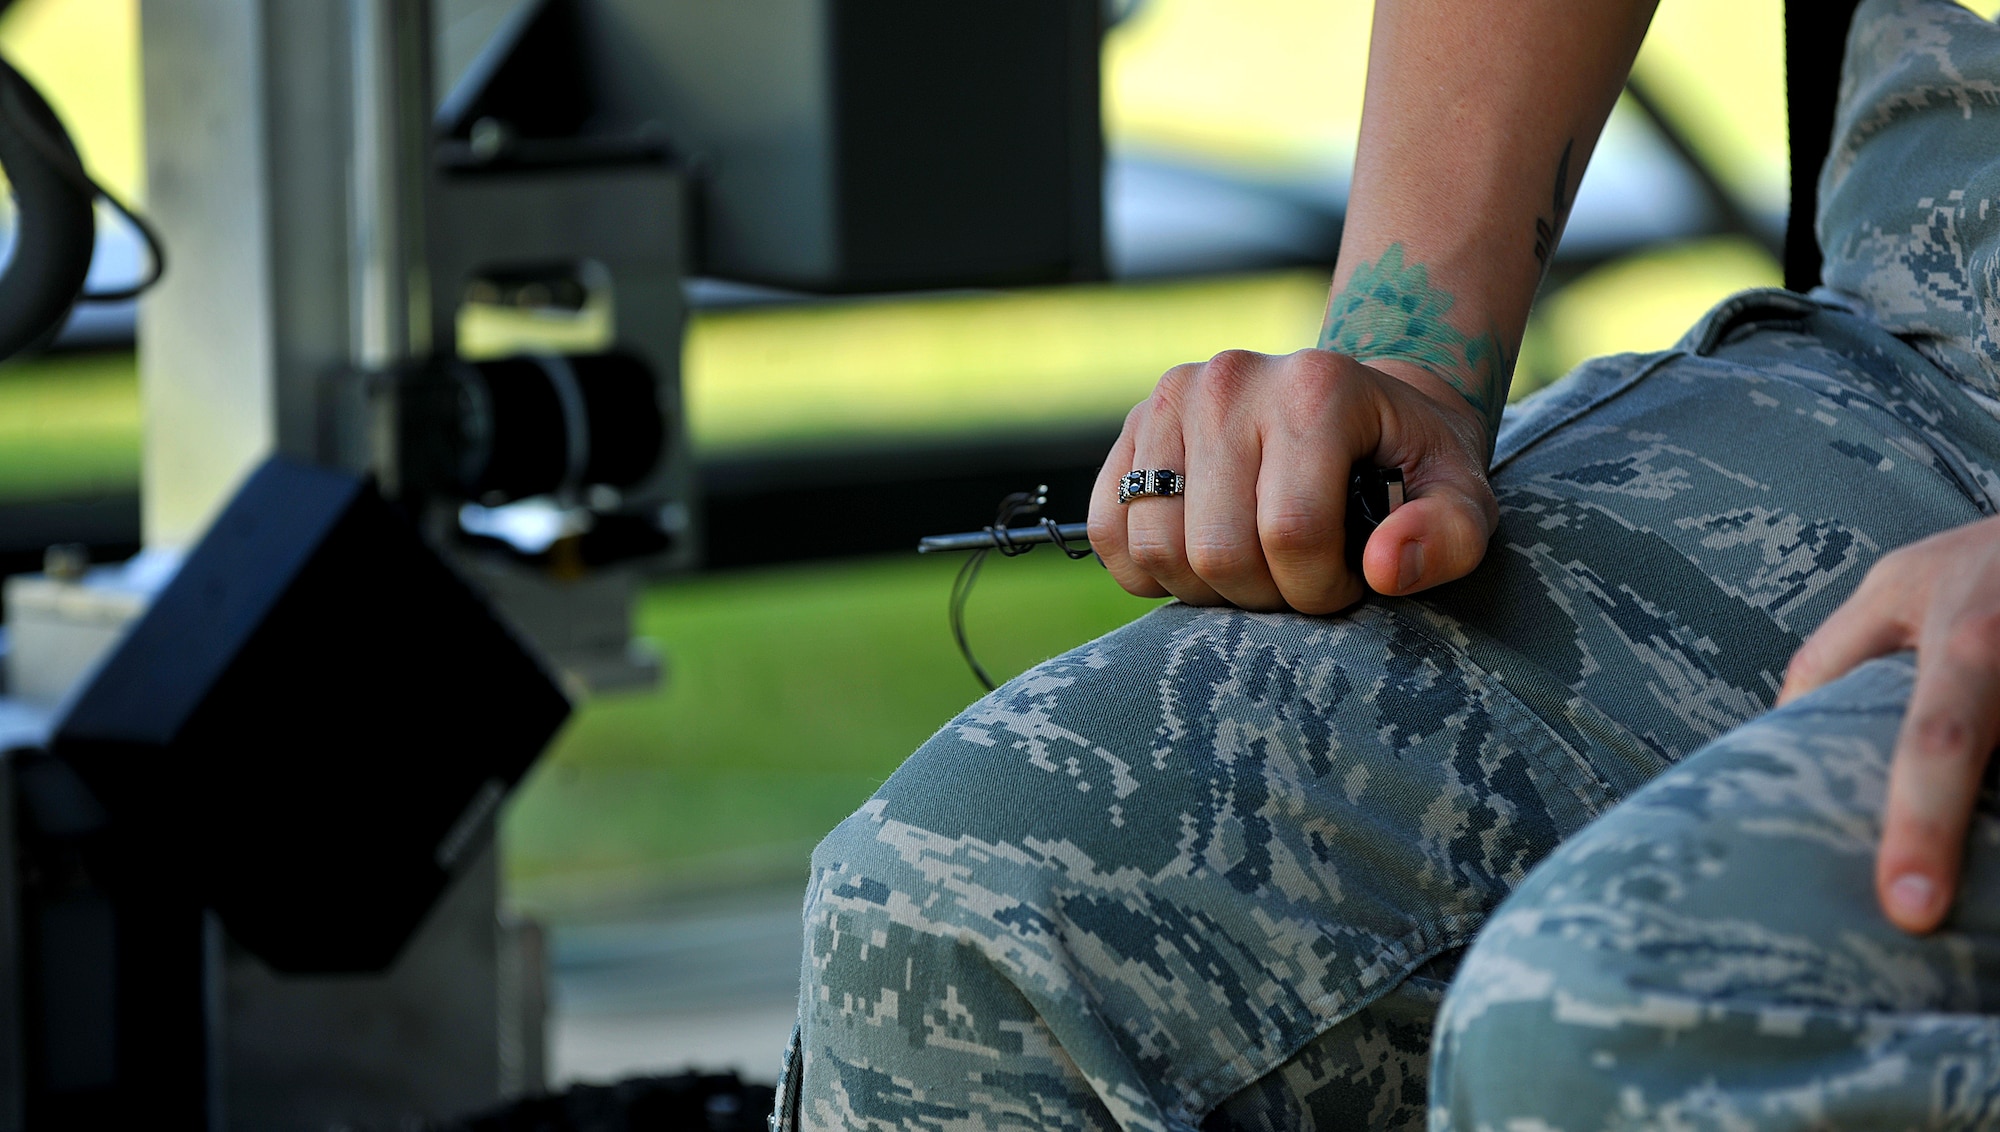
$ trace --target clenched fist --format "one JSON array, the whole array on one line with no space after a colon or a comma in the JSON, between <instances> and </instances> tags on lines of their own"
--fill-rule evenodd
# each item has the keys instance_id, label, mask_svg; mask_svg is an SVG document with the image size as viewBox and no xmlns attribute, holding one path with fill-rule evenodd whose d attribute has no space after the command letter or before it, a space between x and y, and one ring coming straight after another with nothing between
<instances>
[{"instance_id":1,"label":"clenched fist","mask_svg":"<svg viewBox=\"0 0 2000 1132\"><path fill-rule=\"evenodd\" d=\"M1375 530L1362 557L1366 585L1385 594L1406 594L1462 577L1476 566L1497 523L1497 509L1485 472L1491 444L1485 421L1456 390L1422 368L1393 360L1366 364L1326 350L1305 350L1282 357L1237 350L1168 371L1149 398L1131 410L1098 478L1089 513L1090 541L1119 584L1140 597L1174 596L1191 604L1330 614L1362 598L1365 582L1345 565L1343 521L1351 465L1362 460L1403 470L1407 502ZM1172 469L1185 475L1185 495L1118 502L1118 480L1132 469Z\"/></svg>"}]
</instances>

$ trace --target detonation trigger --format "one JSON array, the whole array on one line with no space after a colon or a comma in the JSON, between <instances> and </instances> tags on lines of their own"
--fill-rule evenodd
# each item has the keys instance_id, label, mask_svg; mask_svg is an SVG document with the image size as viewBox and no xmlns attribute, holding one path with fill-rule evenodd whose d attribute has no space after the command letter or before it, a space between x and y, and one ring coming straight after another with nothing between
<instances>
[{"instance_id":1,"label":"detonation trigger","mask_svg":"<svg viewBox=\"0 0 2000 1132\"><path fill-rule=\"evenodd\" d=\"M1345 557L1350 570L1357 574L1361 572L1362 553L1370 536L1383 520L1405 502L1405 486L1401 468L1380 468L1364 461L1353 465L1345 514Z\"/></svg>"}]
</instances>

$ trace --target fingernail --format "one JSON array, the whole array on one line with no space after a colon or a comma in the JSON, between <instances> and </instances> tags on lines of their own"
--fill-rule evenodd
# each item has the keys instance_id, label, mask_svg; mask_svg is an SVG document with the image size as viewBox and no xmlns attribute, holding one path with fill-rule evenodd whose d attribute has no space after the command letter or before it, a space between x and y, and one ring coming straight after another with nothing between
<instances>
[{"instance_id":1,"label":"fingernail","mask_svg":"<svg viewBox=\"0 0 2000 1132\"><path fill-rule=\"evenodd\" d=\"M1413 540L1405 543L1400 554L1397 588L1399 593L1407 592L1419 584L1423 576L1424 554L1421 542Z\"/></svg>"},{"instance_id":2,"label":"fingernail","mask_svg":"<svg viewBox=\"0 0 2000 1132\"><path fill-rule=\"evenodd\" d=\"M1937 888L1930 879L1920 874L1910 873L1901 876L1892 881L1888 889L1888 902L1891 908L1899 917L1907 920L1920 921L1928 918L1935 893Z\"/></svg>"}]
</instances>

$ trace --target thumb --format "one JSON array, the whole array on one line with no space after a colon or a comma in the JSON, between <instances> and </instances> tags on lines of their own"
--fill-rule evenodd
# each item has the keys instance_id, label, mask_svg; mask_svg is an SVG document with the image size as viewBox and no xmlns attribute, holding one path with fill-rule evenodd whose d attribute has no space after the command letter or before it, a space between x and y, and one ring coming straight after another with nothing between
<instances>
[{"instance_id":1,"label":"thumb","mask_svg":"<svg viewBox=\"0 0 2000 1132\"><path fill-rule=\"evenodd\" d=\"M1456 484L1439 484L1392 512L1372 534L1363 554L1363 573L1371 588L1385 595L1405 595L1460 578L1471 572L1483 557L1498 516L1490 494L1481 484L1478 497Z\"/></svg>"}]
</instances>

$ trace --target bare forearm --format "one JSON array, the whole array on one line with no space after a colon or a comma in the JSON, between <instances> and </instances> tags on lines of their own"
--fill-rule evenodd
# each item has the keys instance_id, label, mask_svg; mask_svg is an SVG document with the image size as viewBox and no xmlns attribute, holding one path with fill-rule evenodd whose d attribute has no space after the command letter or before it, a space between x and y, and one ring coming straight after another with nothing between
<instances>
[{"instance_id":1,"label":"bare forearm","mask_svg":"<svg viewBox=\"0 0 2000 1132\"><path fill-rule=\"evenodd\" d=\"M1379 0L1375 16L1365 108L1343 241L1320 345L1429 385L1433 376L1458 391L1484 421L1489 439L1497 424L1534 293L1548 265L1588 158L1627 74L1657 0Z\"/></svg>"},{"instance_id":2,"label":"bare forearm","mask_svg":"<svg viewBox=\"0 0 2000 1132\"><path fill-rule=\"evenodd\" d=\"M1341 255L1319 349L1275 357L1235 350L1171 370L1129 417L1101 472L1091 508L1090 540L1111 573L1132 593L1208 604L1329 614L1366 593L1408 594L1463 577L1478 565L1498 523L1498 507L1486 475L1493 438L1528 309L1592 147L1632 61L1656 0L1378 0L1362 133ZM1361 547L1361 571L1350 570L1343 521L1350 473L1361 460L1404 470L1405 501ZM1134 467L1185 470L1186 496L1121 502L1115 483Z\"/></svg>"}]
</instances>

